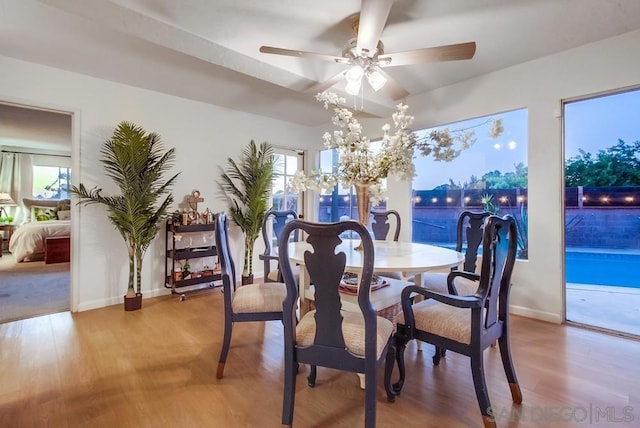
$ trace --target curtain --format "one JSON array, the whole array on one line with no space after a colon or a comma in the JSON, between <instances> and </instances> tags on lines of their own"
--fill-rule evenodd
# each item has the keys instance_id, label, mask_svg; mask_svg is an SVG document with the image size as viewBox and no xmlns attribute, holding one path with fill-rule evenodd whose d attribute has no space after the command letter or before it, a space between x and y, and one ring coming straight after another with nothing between
<instances>
[{"instance_id":1,"label":"curtain","mask_svg":"<svg viewBox=\"0 0 640 428\"><path fill-rule=\"evenodd\" d=\"M32 157L30 154L3 152L0 155L0 192L6 192L10 194L13 199L18 205L14 208L8 207L8 211L14 215L14 223L21 224L28 219L25 218L26 209L23 204L23 198L27 197L31 197L32 189Z\"/></svg>"}]
</instances>

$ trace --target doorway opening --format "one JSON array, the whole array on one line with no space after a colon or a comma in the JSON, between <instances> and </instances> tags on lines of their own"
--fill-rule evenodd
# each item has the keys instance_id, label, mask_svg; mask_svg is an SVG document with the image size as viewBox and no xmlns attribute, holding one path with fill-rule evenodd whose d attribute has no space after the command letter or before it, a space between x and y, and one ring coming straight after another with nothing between
<instances>
[{"instance_id":1,"label":"doorway opening","mask_svg":"<svg viewBox=\"0 0 640 428\"><path fill-rule=\"evenodd\" d=\"M567 321L625 335L640 336L640 278L637 274L640 263L640 124L636 115L640 108L640 88L620 91L563 102L564 131L564 172L565 186L564 207L565 229L565 304Z\"/></svg>"},{"instance_id":2,"label":"doorway opening","mask_svg":"<svg viewBox=\"0 0 640 428\"><path fill-rule=\"evenodd\" d=\"M71 209L68 191L72 170L72 113L65 112L0 101L0 194L8 196L0 201L2 208L0 215L1 252L0 263L0 323L8 322L58 312L70 311L71 307L71 264L70 257Z\"/></svg>"}]
</instances>

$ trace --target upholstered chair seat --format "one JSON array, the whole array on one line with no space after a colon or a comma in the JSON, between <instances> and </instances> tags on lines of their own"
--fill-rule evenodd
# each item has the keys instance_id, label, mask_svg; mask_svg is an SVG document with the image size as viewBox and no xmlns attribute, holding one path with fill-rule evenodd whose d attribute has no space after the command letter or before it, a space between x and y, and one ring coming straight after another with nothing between
<instances>
[{"instance_id":1,"label":"upholstered chair seat","mask_svg":"<svg viewBox=\"0 0 640 428\"><path fill-rule=\"evenodd\" d=\"M425 300L414 305L413 309L415 320L415 325L417 329L430 332L430 333L466 344L470 344L471 332L471 309L454 307L439 302L434 300ZM405 324L404 313L400 313L395 320L401 324Z\"/></svg>"},{"instance_id":2,"label":"upholstered chair seat","mask_svg":"<svg viewBox=\"0 0 640 428\"><path fill-rule=\"evenodd\" d=\"M232 301L232 308L235 313L252 313L275 312L282 311L282 304L286 294L286 288L284 283L277 283L256 284L249 284L237 288Z\"/></svg>"},{"instance_id":3,"label":"upholstered chair seat","mask_svg":"<svg viewBox=\"0 0 640 428\"><path fill-rule=\"evenodd\" d=\"M344 337L346 348L353 354L362 358L365 358L365 329L364 318L361 312L352 312L340 311L343 317L342 326L342 333ZM302 347L313 345L316 332L315 313L317 312L314 310L305 314L296 327L296 346ZM379 358L386 346L388 338L393 332L394 326L388 319L378 316L377 319L377 338L376 357Z\"/></svg>"}]
</instances>

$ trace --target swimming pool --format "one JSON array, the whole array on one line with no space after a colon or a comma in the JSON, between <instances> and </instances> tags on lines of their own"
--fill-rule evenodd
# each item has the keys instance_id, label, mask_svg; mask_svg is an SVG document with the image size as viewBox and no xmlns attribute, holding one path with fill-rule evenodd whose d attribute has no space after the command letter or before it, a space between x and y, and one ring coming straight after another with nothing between
<instances>
[{"instance_id":1,"label":"swimming pool","mask_svg":"<svg viewBox=\"0 0 640 428\"><path fill-rule=\"evenodd\" d=\"M618 253L605 253L581 251L569 251L566 252L565 260L566 262L566 283L574 283L617 286L625 287L640 288L640 254Z\"/></svg>"}]
</instances>

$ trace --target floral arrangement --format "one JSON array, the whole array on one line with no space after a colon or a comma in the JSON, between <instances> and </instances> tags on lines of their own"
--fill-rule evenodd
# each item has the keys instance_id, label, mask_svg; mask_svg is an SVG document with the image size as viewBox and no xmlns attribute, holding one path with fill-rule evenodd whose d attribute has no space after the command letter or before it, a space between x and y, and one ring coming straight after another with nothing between
<instances>
[{"instance_id":1,"label":"floral arrangement","mask_svg":"<svg viewBox=\"0 0 640 428\"><path fill-rule=\"evenodd\" d=\"M411 128L414 117L407 114L408 106L401 103L396 106L396 111L392 116L394 126L392 131L390 124L383 125L382 148L375 154L370 146L370 140L363 132L363 128L350 110L341 106L346 100L330 92L323 92L316 95L317 100L324 103L325 110L331 108L333 112L332 123L339 129L323 134L324 144L327 149L337 149L340 155L336 172L313 171L309 176L300 171L296 172L289 183L290 190L298 192L310 189L327 191L339 183L347 188L357 183L369 185L370 199L375 206L383 197L382 180L392 174L403 180L411 180L416 172L413 161L416 152L423 156L430 156L439 161L451 161L475 142L473 129L463 129L451 130L447 128L434 130L420 139ZM497 138L503 131L501 119L490 119L491 123L490 137Z\"/></svg>"}]
</instances>

